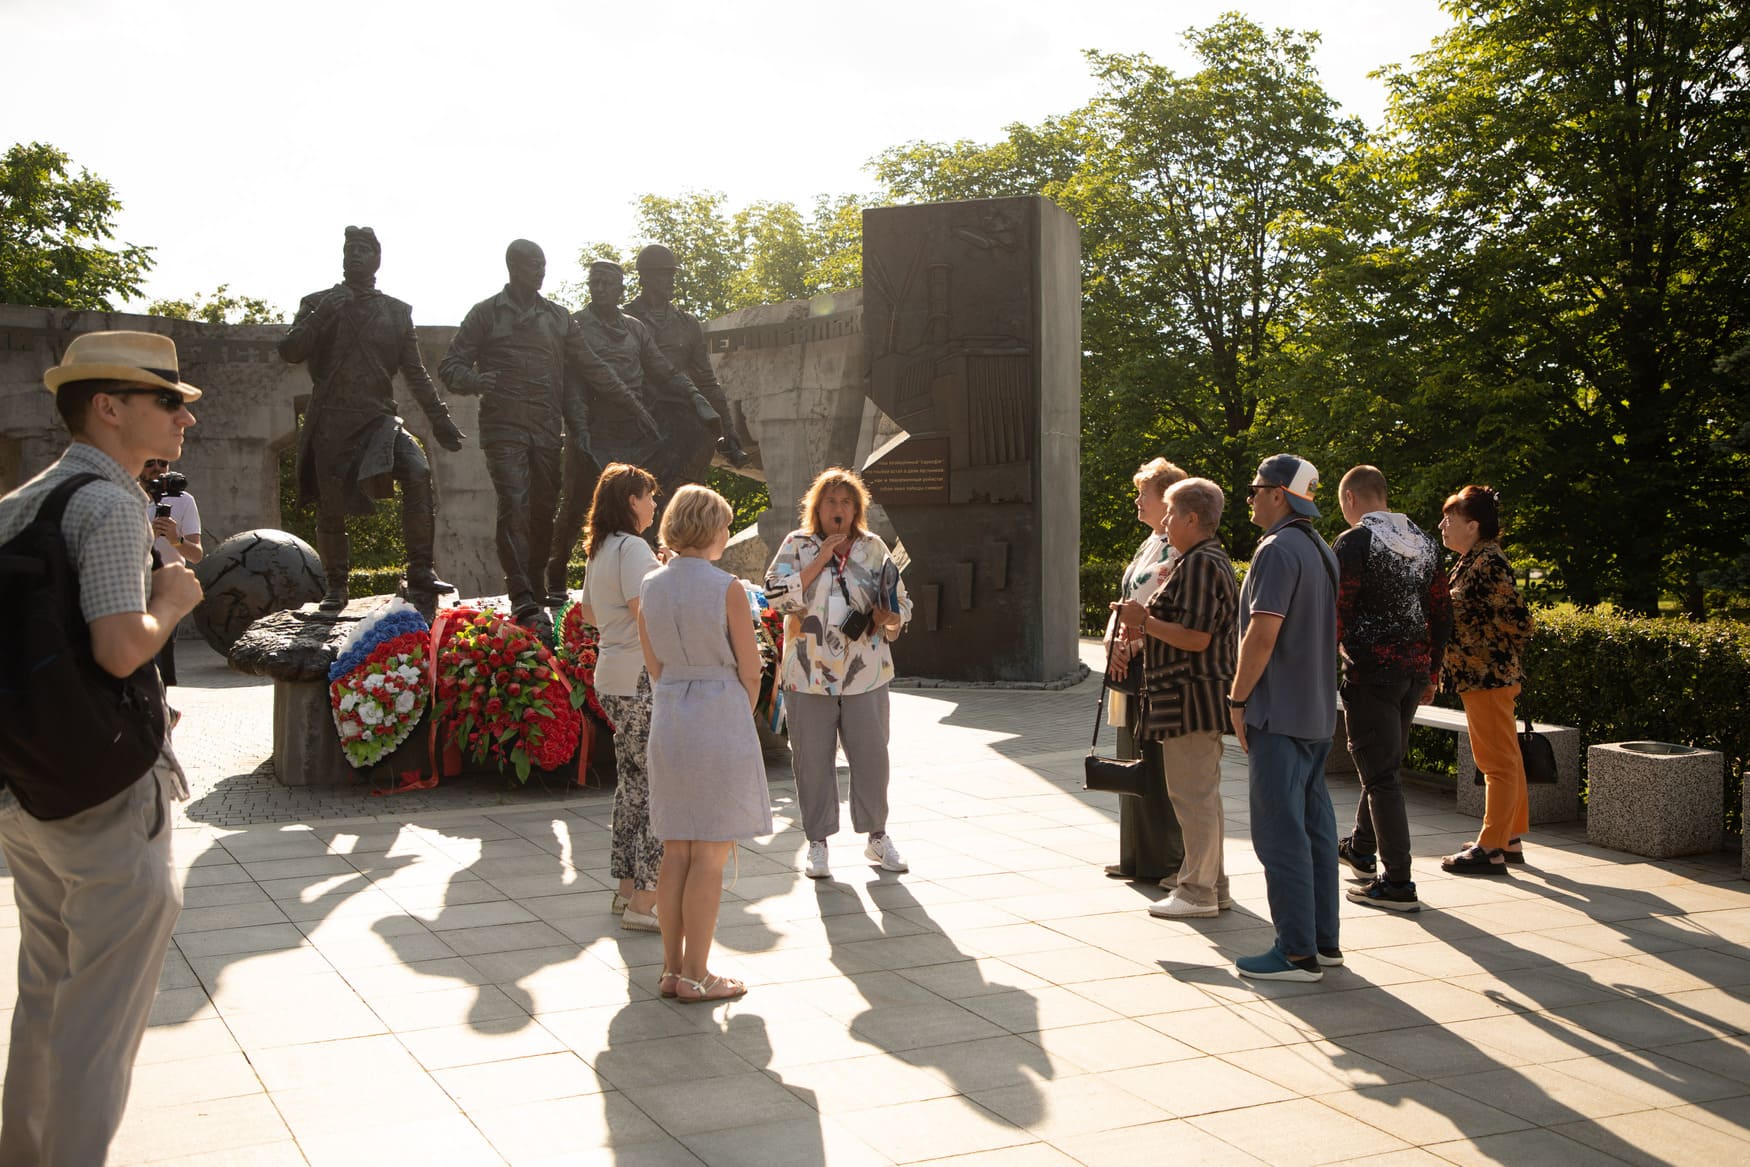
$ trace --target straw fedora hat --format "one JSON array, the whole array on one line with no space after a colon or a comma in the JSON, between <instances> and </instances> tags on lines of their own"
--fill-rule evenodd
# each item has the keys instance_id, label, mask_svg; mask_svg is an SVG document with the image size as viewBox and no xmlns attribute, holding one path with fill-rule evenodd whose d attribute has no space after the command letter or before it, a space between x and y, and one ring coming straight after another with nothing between
<instances>
[{"instance_id":1,"label":"straw fedora hat","mask_svg":"<svg viewBox=\"0 0 1750 1167\"><path fill-rule=\"evenodd\" d=\"M199 388L180 381L175 343L171 338L159 334L133 331L104 331L81 334L69 344L61 363L45 372L44 383L49 392L56 392L63 384L92 380L118 380L180 392L186 402L193 402L203 394Z\"/></svg>"}]
</instances>

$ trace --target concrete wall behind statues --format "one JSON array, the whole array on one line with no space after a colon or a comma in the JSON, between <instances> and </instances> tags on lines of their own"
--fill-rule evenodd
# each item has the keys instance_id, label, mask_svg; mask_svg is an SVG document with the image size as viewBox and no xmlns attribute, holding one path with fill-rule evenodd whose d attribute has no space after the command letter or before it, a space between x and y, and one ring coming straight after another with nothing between
<instances>
[{"instance_id":1,"label":"concrete wall behind statues","mask_svg":"<svg viewBox=\"0 0 1750 1167\"><path fill-rule=\"evenodd\" d=\"M205 547L240 531L281 525L278 491L278 456L293 445L298 400L311 392L306 369L282 362L275 348L286 327L212 325L137 315L0 306L0 492L8 491L52 463L69 440L42 382L43 371L59 362L68 342L82 332L119 329L164 333L176 340L183 379L204 389L177 468L187 476L201 512ZM433 463L438 495L437 562L440 573L467 595L494 594L504 589L494 544L496 502L477 439L477 399L445 394L457 424L470 436L461 452L452 454L436 446L425 418L408 394L399 395L408 428L422 441ZM449 327L419 327L420 348L428 369L434 370L456 329Z\"/></svg>"},{"instance_id":2,"label":"concrete wall behind statues","mask_svg":"<svg viewBox=\"0 0 1750 1167\"><path fill-rule=\"evenodd\" d=\"M744 432L753 440L757 472L765 479L772 504L751 528L737 534L721 563L725 569L758 581L787 533L797 527L797 504L817 474L831 465L859 468L870 453L901 431L864 396L863 290L855 290L739 310L704 324L713 366ZM891 543L896 536L884 513L873 509L871 527Z\"/></svg>"}]
</instances>

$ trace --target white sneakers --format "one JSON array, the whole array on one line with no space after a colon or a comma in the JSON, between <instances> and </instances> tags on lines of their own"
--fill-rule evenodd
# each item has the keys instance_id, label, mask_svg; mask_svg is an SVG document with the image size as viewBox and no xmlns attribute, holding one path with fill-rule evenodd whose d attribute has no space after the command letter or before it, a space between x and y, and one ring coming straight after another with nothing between
<instances>
[{"instance_id":1,"label":"white sneakers","mask_svg":"<svg viewBox=\"0 0 1750 1167\"><path fill-rule=\"evenodd\" d=\"M909 872L909 866L900 854L889 835L883 834L867 843L864 854L866 858L886 870L894 872ZM805 874L812 879L831 879L828 857L828 844L824 841L810 841L808 847Z\"/></svg>"},{"instance_id":2,"label":"white sneakers","mask_svg":"<svg viewBox=\"0 0 1750 1167\"><path fill-rule=\"evenodd\" d=\"M1218 918L1220 908L1216 905L1201 905L1193 903L1182 897L1176 889L1171 895L1150 905L1148 909L1150 915L1160 918L1178 919L1199 918Z\"/></svg>"},{"instance_id":3,"label":"white sneakers","mask_svg":"<svg viewBox=\"0 0 1750 1167\"><path fill-rule=\"evenodd\" d=\"M866 858L878 864L886 870L896 872L907 872L910 868L898 851L892 840L890 835L884 833L877 838L870 841L866 846L865 853Z\"/></svg>"}]
</instances>

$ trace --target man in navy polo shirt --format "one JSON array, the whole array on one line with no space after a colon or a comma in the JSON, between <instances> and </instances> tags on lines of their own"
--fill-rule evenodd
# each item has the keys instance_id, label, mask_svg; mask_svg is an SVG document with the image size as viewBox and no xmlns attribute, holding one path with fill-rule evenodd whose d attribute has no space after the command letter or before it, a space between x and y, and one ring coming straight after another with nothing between
<instances>
[{"instance_id":1,"label":"man in navy polo shirt","mask_svg":"<svg viewBox=\"0 0 1750 1167\"><path fill-rule=\"evenodd\" d=\"M1322 772L1335 729L1337 665L1337 565L1333 552L1307 521L1321 514L1313 499L1319 481L1316 467L1295 455L1279 454L1263 460L1249 489L1252 520L1267 532L1255 551L1240 595L1241 650L1229 697L1232 726L1248 758L1252 845L1265 869L1269 908L1278 936L1270 951L1236 961L1240 975L1254 979L1319 981L1325 965L1340 965L1337 837L1333 810Z\"/></svg>"}]
</instances>

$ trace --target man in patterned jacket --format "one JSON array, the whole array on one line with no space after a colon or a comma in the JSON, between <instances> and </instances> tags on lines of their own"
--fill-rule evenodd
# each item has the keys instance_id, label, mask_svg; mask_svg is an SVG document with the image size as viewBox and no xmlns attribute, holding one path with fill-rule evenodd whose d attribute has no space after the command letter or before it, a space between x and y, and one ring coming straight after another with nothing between
<instances>
[{"instance_id":1,"label":"man in patterned jacket","mask_svg":"<svg viewBox=\"0 0 1750 1167\"><path fill-rule=\"evenodd\" d=\"M1351 901L1403 912L1419 911L1419 901L1411 875L1411 844L1400 778L1416 705L1431 701L1452 626L1451 602L1435 542L1405 515L1388 511L1386 478L1376 467L1360 464L1344 475L1339 488L1340 507L1351 526L1332 544L1339 563L1338 624L1343 675L1340 687L1350 750L1363 786L1352 835L1339 841L1338 857L1369 882L1346 892ZM1378 874L1378 859L1384 859L1385 873Z\"/></svg>"}]
</instances>

